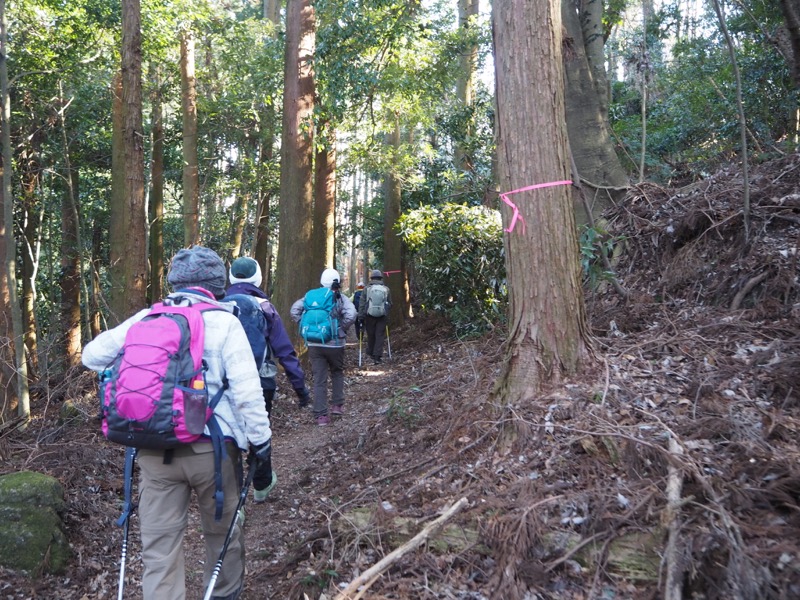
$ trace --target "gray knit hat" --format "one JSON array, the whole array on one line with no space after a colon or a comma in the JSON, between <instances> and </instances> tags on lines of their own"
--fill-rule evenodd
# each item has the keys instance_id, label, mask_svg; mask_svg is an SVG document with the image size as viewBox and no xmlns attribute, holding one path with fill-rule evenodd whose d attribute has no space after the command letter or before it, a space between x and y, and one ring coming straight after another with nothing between
<instances>
[{"instance_id":1,"label":"gray knit hat","mask_svg":"<svg viewBox=\"0 0 800 600\"><path fill-rule=\"evenodd\" d=\"M201 287L211 292L215 297L220 298L224 297L226 288L227 278L226 268L221 258L211 249L200 246L194 246L190 249L182 249L173 257L167 277L169 284L176 290L191 287Z\"/></svg>"},{"instance_id":2,"label":"gray knit hat","mask_svg":"<svg viewBox=\"0 0 800 600\"><path fill-rule=\"evenodd\" d=\"M376 269L372 270L370 275L370 279L383 279L383 274L380 270Z\"/></svg>"}]
</instances>

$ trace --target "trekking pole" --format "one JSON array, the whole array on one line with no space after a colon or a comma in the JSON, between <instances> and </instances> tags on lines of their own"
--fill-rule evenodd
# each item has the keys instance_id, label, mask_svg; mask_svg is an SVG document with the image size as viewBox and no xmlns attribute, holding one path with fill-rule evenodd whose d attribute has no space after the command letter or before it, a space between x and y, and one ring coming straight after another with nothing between
<instances>
[{"instance_id":1,"label":"trekking pole","mask_svg":"<svg viewBox=\"0 0 800 600\"><path fill-rule=\"evenodd\" d=\"M221 570L223 561L225 556L235 528L240 511L244 504L256 470L255 463L255 457L253 461L248 469L248 473L239 496L239 500L230 525L219 557L215 565L205 594L203 600L210 600L212 596L217 579Z\"/></svg>"},{"instance_id":2,"label":"trekking pole","mask_svg":"<svg viewBox=\"0 0 800 600\"><path fill-rule=\"evenodd\" d=\"M126 448L125 471L125 481L124 485L125 501L123 513L116 524L123 526L123 537L118 588L118 600L122 600L124 587L128 540L131 514L135 507L132 502L132 492L134 473L134 466L136 455L136 449L131 447Z\"/></svg>"},{"instance_id":3,"label":"trekking pole","mask_svg":"<svg viewBox=\"0 0 800 600\"><path fill-rule=\"evenodd\" d=\"M386 334L388 353L388 358L391 359L392 357L391 348L391 344L389 334L389 328L387 323L386 328Z\"/></svg>"},{"instance_id":4,"label":"trekking pole","mask_svg":"<svg viewBox=\"0 0 800 600\"><path fill-rule=\"evenodd\" d=\"M362 346L363 330L363 326L362 328L359 332L359 349L358 366L361 367L362 365Z\"/></svg>"}]
</instances>

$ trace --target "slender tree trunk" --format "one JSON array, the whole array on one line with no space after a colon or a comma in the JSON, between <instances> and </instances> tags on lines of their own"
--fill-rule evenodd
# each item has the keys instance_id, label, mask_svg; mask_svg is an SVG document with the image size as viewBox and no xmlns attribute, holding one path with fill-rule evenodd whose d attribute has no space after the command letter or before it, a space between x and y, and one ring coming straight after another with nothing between
<instances>
[{"instance_id":1,"label":"slender tree trunk","mask_svg":"<svg viewBox=\"0 0 800 600\"><path fill-rule=\"evenodd\" d=\"M390 289L393 301L389 317L391 327L398 327L404 324L407 309L407 305L404 301L406 296L404 286L402 256L402 240L395 228L401 212L401 198L402 186L399 176L391 170L385 176L384 184L385 189L383 233L384 249L384 262L383 269L386 273L384 283ZM394 157L399 155L401 140L399 119L396 115L394 131L388 136L388 144Z\"/></svg>"},{"instance_id":2,"label":"slender tree trunk","mask_svg":"<svg viewBox=\"0 0 800 600\"><path fill-rule=\"evenodd\" d=\"M35 145L31 150L29 158L20 158L20 166L23 170L22 198L23 216L22 230L24 249L21 257L22 269L22 288L20 301L21 305L28 376L30 382L36 381L39 377L38 342L38 331L35 306L36 294L35 282L38 265L41 236L42 217L44 212L44 204L36 199L36 191L40 184L39 172L40 166L33 156L38 150Z\"/></svg>"},{"instance_id":3,"label":"slender tree trunk","mask_svg":"<svg viewBox=\"0 0 800 600\"><path fill-rule=\"evenodd\" d=\"M114 326L126 318L127 307L124 262L127 251L127 235L130 219L126 202L125 180L124 121L124 113L122 91L122 72L116 75L112 84L112 138L111 142L112 158L110 215L109 230L109 265L108 269L110 310L108 316L110 326Z\"/></svg>"},{"instance_id":4,"label":"slender tree trunk","mask_svg":"<svg viewBox=\"0 0 800 600\"><path fill-rule=\"evenodd\" d=\"M313 239L313 263L325 267L335 267L335 223L336 201L336 167L335 132L328 123L320 127L320 131L325 137L325 144L317 152L314 166L315 170L315 186Z\"/></svg>"},{"instance_id":5,"label":"slender tree trunk","mask_svg":"<svg viewBox=\"0 0 800 600\"><path fill-rule=\"evenodd\" d=\"M11 328L6 321L7 339L13 340L14 361L16 384L16 399L10 392L11 386L3 387L5 396L3 406L7 415L13 408L13 404L16 400L18 415L28 420L30 413L30 404L27 367L25 357L25 348L22 335L23 329L21 310L17 302L16 285L16 247L14 231L14 218L11 171L12 167L12 151L10 131L11 118L8 72L8 39L5 0L0 0L0 98L2 102L2 161L3 168L2 179L3 219L0 229L0 237L4 240L6 279L8 304L11 315Z\"/></svg>"},{"instance_id":6,"label":"slender tree trunk","mask_svg":"<svg viewBox=\"0 0 800 600\"><path fill-rule=\"evenodd\" d=\"M122 97L124 122L123 133L125 192L125 206L129 216L126 234L126 252L123 259L126 291L125 315L129 315L146 306L147 260L144 172L143 125L142 112L141 21L139 0L122 0Z\"/></svg>"},{"instance_id":7,"label":"slender tree trunk","mask_svg":"<svg viewBox=\"0 0 800 600\"><path fill-rule=\"evenodd\" d=\"M181 72L182 94L183 128L183 161L184 237L184 245L188 247L199 242L199 179L197 145L197 116L195 70L195 42L191 31L185 31L181 37Z\"/></svg>"},{"instance_id":8,"label":"slender tree trunk","mask_svg":"<svg viewBox=\"0 0 800 600\"><path fill-rule=\"evenodd\" d=\"M77 207L77 196L78 172L72 170L63 105L58 112L60 121L65 173L64 179L65 187L61 209L62 234L61 239L61 269L59 281L61 292L61 324L63 335L63 350L66 366L71 367L80 364L82 336L81 331L81 241L79 215ZM64 101L63 94L60 94L62 105Z\"/></svg>"},{"instance_id":9,"label":"slender tree trunk","mask_svg":"<svg viewBox=\"0 0 800 600\"><path fill-rule=\"evenodd\" d=\"M568 185L553 185L507 196L517 208L524 221L517 221L511 229L514 211L503 203L502 216L508 230L504 241L510 300L509 329L503 370L498 380L497 393L504 402L532 401L536 390L579 372L590 352L589 335L581 284L577 235L570 191ZM533 185L567 181L570 165L565 117L561 11L560 0L495 0L493 14L496 96L496 127L499 185L502 192L509 193ZM531 146L530 139L538 139L541 143Z\"/></svg>"},{"instance_id":10,"label":"slender tree trunk","mask_svg":"<svg viewBox=\"0 0 800 600\"><path fill-rule=\"evenodd\" d=\"M638 183L644 182L646 157L647 133L647 102L649 71L649 55L647 29L648 23L648 0L643 0L642 5L642 53L639 68L639 73L641 77L641 145Z\"/></svg>"},{"instance_id":11,"label":"slender tree trunk","mask_svg":"<svg viewBox=\"0 0 800 600\"><path fill-rule=\"evenodd\" d=\"M101 319L102 315L101 306L102 300L102 293L100 279L100 272L103 261L102 256L102 230L98 227L94 227L92 232L91 283L91 309L90 320L91 338L93 339L102 332L102 328Z\"/></svg>"},{"instance_id":12,"label":"slender tree trunk","mask_svg":"<svg viewBox=\"0 0 800 600\"><path fill-rule=\"evenodd\" d=\"M151 188L149 207L150 234L149 239L150 272L149 285L149 299L151 304L164 297L164 274L165 268L163 231L164 219L164 139L162 98L160 88L161 82L160 69L155 66L153 74L154 91L152 99L152 155Z\"/></svg>"},{"instance_id":13,"label":"slender tree trunk","mask_svg":"<svg viewBox=\"0 0 800 600\"><path fill-rule=\"evenodd\" d=\"M236 199L233 209L231 229L230 231L228 259L230 261L241 256L245 225L249 202L249 193L241 190L237 192Z\"/></svg>"},{"instance_id":14,"label":"slender tree trunk","mask_svg":"<svg viewBox=\"0 0 800 600\"><path fill-rule=\"evenodd\" d=\"M474 84L478 53L477 44L469 44L463 49L459 58L459 74L456 84L456 96L461 106L464 110L472 109L474 102ZM468 30L479 14L479 0L458 0L458 13L459 27ZM471 172L475 169L472 158L468 153L464 143L457 143L454 152L454 160L456 169ZM467 127L467 131L463 132L467 139L474 134L473 119L471 115Z\"/></svg>"},{"instance_id":15,"label":"slender tree trunk","mask_svg":"<svg viewBox=\"0 0 800 600\"><path fill-rule=\"evenodd\" d=\"M288 0L286 20L286 43L280 189L280 208L278 250L279 260L276 273L275 304L280 314L288 314L292 303L310 288L317 285L324 265L313 265L311 249L313 190L313 129L314 85L312 61L314 51L315 23L314 9L310 0ZM295 342L299 341L296 328L288 328Z\"/></svg>"},{"instance_id":16,"label":"slender tree trunk","mask_svg":"<svg viewBox=\"0 0 800 600\"><path fill-rule=\"evenodd\" d=\"M254 254L255 260L261 265L263 274L262 289L269 294L272 288L272 246L271 231L269 217L273 193L260 184L256 216L256 238ZM263 120L265 124L263 137L261 142L260 163L266 164L272 161L276 121L275 107L271 105L265 107ZM273 37L277 38L280 21L280 0L263 0L263 17L274 24Z\"/></svg>"}]
</instances>

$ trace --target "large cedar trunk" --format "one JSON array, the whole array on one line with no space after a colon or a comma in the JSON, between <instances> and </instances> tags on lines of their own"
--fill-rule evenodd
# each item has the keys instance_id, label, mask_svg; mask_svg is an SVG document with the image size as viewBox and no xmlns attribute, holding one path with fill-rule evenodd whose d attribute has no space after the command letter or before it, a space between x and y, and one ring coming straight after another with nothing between
<instances>
[{"instance_id":1,"label":"large cedar trunk","mask_svg":"<svg viewBox=\"0 0 800 600\"><path fill-rule=\"evenodd\" d=\"M389 318L390 324L395 328L403 325L407 312L406 291L402 255L402 239L395 228L401 212L401 196L402 188L400 179L396 173L390 172L386 174L384 183L385 187L383 237L384 243L384 284L388 286L391 292L392 302ZM392 148L394 157L399 154L401 135L399 123L396 119L394 132L389 136L389 144Z\"/></svg>"},{"instance_id":2,"label":"large cedar trunk","mask_svg":"<svg viewBox=\"0 0 800 600\"><path fill-rule=\"evenodd\" d=\"M615 200L624 195L628 179L615 151L610 134L604 85L595 85L593 72L590 68L578 17L573 0L562 0L562 11L565 36L563 40L563 50L566 86L565 98L566 108L566 120L572 153L578 173L587 185L594 187L597 191L592 209L595 218ZM579 202L575 207L580 224L590 223L583 204Z\"/></svg>"},{"instance_id":3,"label":"large cedar trunk","mask_svg":"<svg viewBox=\"0 0 800 600\"><path fill-rule=\"evenodd\" d=\"M141 25L139 0L122 0L122 76L123 134L125 190L125 204L128 216L128 227L125 231L126 251L123 258L125 291L125 317L146 306L146 278L147 270L146 221L144 183L144 165L142 108Z\"/></svg>"},{"instance_id":4,"label":"large cedar trunk","mask_svg":"<svg viewBox=\"0 0 800 600\"><path fill-rule=\"evenodd\" d=\"M313 264L335 268L335 251L334 247L335 237L336 183L335 131L327 126L322 126L319 132L324 132L326 138L324 147L320 148L316 155L315 166L315 186L314 209L313 240L314 247Z\"/></svg>"},{"instance_id":5,"label":"large cedar trunk","mask_svg":"<svg viewBox=\"0 0 800 600\"><path fill-rule=\"evenodd\" d=\"M581 285L577 235L569 185L555 185L509 196L524 219L505 235L505 249L510 301L509 328L503 371L498 381L498 393L505 402L531 401L544 384L557 382L581 369L589 353L589 336ZM499 185L501 192L511 192L527 186L568 180L570 164L565 119L560 0L497 0L494 5L493 20L497 112L496 127ZM503 204L502 216L507 228L512 224L512 208Z\"/></svg>"},{"instance_id":6,"label":"large cedar trunk","mask_svg":"<svg viewBox=\"0 0 800 600\"><path fill-rule=\"evenodd\" d=\"M195 72L195 43L191 32L187 31L181 37L181 72L182 94L183 128L183 190L184 212L184 245L188 247L199 242L199 179L197 145L197 110Z\"/></svg>"},{"instance_id":7,"label":"large cedar trunk","mask_svg":"<svg viewBox=\"0 0 800 600\"><path fill-rule=\"evenodd\" d=\"M283 124L282 132L278 256L274 300L279 313L288 314L292 303L304 295L309 288L318 286L323 266L314 264L312 255L313 155L313 128L314 86L312 60L314 50L315 22L314 10L310 0L288 0L286 12L286 40ZM295 343L299 341L297 328L289 327Z\"/></svg>"}]
</instances>

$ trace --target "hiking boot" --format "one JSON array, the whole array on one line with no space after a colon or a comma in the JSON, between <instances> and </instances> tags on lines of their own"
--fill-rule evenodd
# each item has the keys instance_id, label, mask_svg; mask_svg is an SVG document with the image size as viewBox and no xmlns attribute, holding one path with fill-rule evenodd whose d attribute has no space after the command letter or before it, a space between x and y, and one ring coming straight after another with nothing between
<instances>
[{"instance_id":1,"label":"hiking boot","mask_svg":"<svg viewBox=\"0 0 800 600\"><path fill-rule=\"evenodd\" d=\"M328 426L330 423L330 418L326 415L322 415L318 417L317 417L316 421L318 426Z\"/></svg>"},{"instance_id":2,"label":"hiking boot","mask_svg":"<svg viewBox=\"0 0 800 600\"><path fill-rule=\"evenodd\" d=\"M238 600L241 596L243 589L243 585L244 583L243 580L238 589L231 593L225 596L211 596L211 600Z\"/></svg>"},{"instance_id":3,"label":"hiking boot","mask_svg":"<svg viewBox=\"0 0 800 600\"><path fill-rule=\"evenodd\" d=\"M331 412L332 416L343 416L344 414L343 405L333 405L331 408Z\"/></svg>"},{"instance_id":4,"label":"hiking boot","mask_svg":"<svg viewBox=\"0 0 800 600\"><path fill-rule=\"evenodd\" d=\"M273 490L277 483L277 475L273 469L271 482L268 487L262 490L258 490L254 489L254 501L256 504L265 502L271 491Z\"/></svg>"},{"instance_id":5,"label":"hiking boot","mask_svg":"<svg viewBox=\"0 0 800 600\"><path fill-rule=\"evenodd\" d=\"M382 361L380 357L373 357L373 363L374 365L378 365L382 363Z\"/></svg>"}]
</instances>

